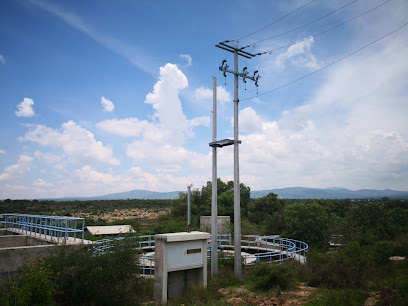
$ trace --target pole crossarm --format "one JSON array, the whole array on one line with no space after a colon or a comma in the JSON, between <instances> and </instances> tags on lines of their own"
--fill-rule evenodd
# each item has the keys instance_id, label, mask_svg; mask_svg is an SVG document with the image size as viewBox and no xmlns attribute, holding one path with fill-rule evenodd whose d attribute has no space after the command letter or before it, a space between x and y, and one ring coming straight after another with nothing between
<instances>
[{"instance_id":1,"label":"pole crossarm","mask_svg":"<svg viewBox=\"0 0 408 306\"><path fill-rule=\"evenodd\" d=\"M233 145L235 142L234 140L230 139L224 139L222 140L214 141L210 143L209 144L210 147L217 147L221 148L225 146ZM238 139L238 143L241 144L241 141L239 140Z\"/></svg>"},{"instance_id":2,"label":"pole crossarm","mask_svg":"<svg viewBox=\"0 0 408 306\"><path fill-rule=\"evenodd\" d=\"M248 74L247 67L244 67L242 72L238 72L237 70L231 70L227 68L230 67L226 64L226 60L224 60L219 68L219 70L223 72L224 77L226 77L227 72L239 77L241 77L244 83L246 83L248 79L254 82L256 87L258 87L258 82L260 77L258 73L258 70L255 71L252 76ZM250 59L256 56L256 55L250 53L242 50L242 48L238 48L237 46L230 46L223 42L220 43L215 46L219 48L220 48L246 58Z\"/></svg>"},{"instance_id":3,"label":"pole crossarm","mask_svg":"<svg viewBox=\"0 0 408 306\"><path fill-rule=\"evenodd\" d=\"M238 53L238 55L245 57L249 59L256 56L256 54L252 54L242 50L244 49L228 45L226 43L222 42L221 42L215 46L222 49L223 49L229 52L234 53L236 50Z\"/></svg>"}]
</instances>

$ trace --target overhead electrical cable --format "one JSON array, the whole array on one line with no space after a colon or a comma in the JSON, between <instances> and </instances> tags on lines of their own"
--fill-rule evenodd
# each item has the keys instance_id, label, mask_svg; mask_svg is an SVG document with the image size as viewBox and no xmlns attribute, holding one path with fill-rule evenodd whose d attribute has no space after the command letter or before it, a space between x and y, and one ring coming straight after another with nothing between
<instances>
[{"instance_id":1,"label":"overhead electrical cable","mask_svg":"<svg viewBox=\"0 0 408 306\"><path fill-rule=\"evenodd\" d=\"M350 53L343 57L319 69L303 76L290 82L280 86L268 91L258 94L254 96L242 99L239 100L242 101L247 100L267 94L285 87L303 79L323 70L347 58L374 44L375 43L387 37L408 25L408 22L397 28L385 35L375 40L355 51L351 53Z\"/></svg>"},{"instance_id":2,"label":"overhead electrical cable","mask_svg":"<svg viewBox=\"0 0 408 306\"><path fill-rule=\"evenodd\" d=\"M274 51L290 47L291 46L299 44L304 42L310 39L311 37L314 38L327 33L354 20L363 16L364 15L369 13L373 11L383 5L393 0L388 0L371 9L363 13L348 20L333 27L329 29L314 35L310 35L309 37L295 43L279 47L266 51L255 54L257 56L267 54L269 54Z\"/></svg>"},{"instance_id":3,"label":"overhead electrical cable","mask_svg":"<svg viewBox=\"0 0 408 306\"><path fill-rule=\"evenodd\" d=\"M318 0L314 0L298 8L283 16L271 23L256 31L246 35L239 38L234 39L230 40L226 40L225 43L237 41L243 39L261 31L278 22L292 14L301 9L317 1Z\"/></svg>"},{"instance_id":4,"label":"overhead electrical cable","mask_svg":"<svg viewBox=\"0 0 408 306\"><path fill-rule=\"evenodd\" d=\"M358 1L359 0L355 0L351 2L327 14L316 19L305 24L300 26L293 29L280 34L275 35L267 38L262 39L241 48L242 49L244 49L254 45L260 42L285 35L286 34L293 32L302 28L310 25L327 17L341 10L354 3Z\"/></svg>"}]
</instances>

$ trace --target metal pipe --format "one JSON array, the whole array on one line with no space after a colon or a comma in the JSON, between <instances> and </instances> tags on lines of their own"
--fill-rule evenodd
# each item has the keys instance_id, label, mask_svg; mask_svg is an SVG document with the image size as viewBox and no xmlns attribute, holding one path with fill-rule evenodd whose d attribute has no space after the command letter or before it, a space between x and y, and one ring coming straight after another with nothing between
<instances>
[{"instance_id":1,"label":"metal pipe","mask_svg":"<svg viewBox=\"0 0 408 306\"><path fill-rule=\"evenodd\" d=\"M235 46L234 51L234 273L237 278L242 279L241 253L241 224L240 201L240 192L239 169L239 159L238 126L238 105L239 101L238 96L238 48L239 47Z\"/></svg>"},{"instance_id":2,"label":"metal pipe","mask_svg":"<svg viewBox=\"0 0 408 306\"><path fill-rule=\"evenodd\" d=\"M187 216L187 232L190 233L191 231L191 187L194 185L191 183L189 183L187 187L188 189L188 199Z\"/></svg>"},{"instance_id":3,"label":"metal pipe","mask_svg":"<svg viewBox=\"0 0 408 306\"><path fill-rule=\"evenodd\" d=\"M212 191L211 220L211 276L214 276L218 271L218 232L217 221L218 217L217 212L217 147L213 145L212 150ZM217 142L217 81L216 77L213 77L213 142Z\"/></svg>"}]
</instances>

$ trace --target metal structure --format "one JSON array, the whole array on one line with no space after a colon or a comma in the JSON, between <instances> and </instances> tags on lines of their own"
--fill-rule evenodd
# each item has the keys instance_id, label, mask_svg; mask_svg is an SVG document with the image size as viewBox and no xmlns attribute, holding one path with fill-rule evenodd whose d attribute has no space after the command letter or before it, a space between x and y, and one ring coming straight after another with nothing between
<instances>
[{"instance_id":1,"label":"metal structure","mask_svg":"<svg viewBox=\"0 0 408 306\"><path fill-rule=\"evenodd\" d=\"M243 235L241 241L241 249L252 253L246 253L240 254L240 262L248 266L261 262L265 262L271 264L283 264L287 262L297 262L304 263L306 260L306 254L308 251L308 244L302 241L274 236L254 235ZM146 250L153 250L155 247L154 235L147 235L145 236L137 236L128 238L120 237L109 239L100 240L96 241L94 245L88 249L96 255L104 253L114 246L115 241L119 241L125 239L138 239L139 248ZM149 276L153 275L155 266L153 253L147 253L139 257L141 274ZM220 249L224 251L235 250L236 244L232 245L231 234L218 234L216 250ZM217 252L212 252L212 238L207 241L209 253L207 259L212 260L212 254ZM224 258L229 258L233 257L229 253L225 253Z\"/></svg>"},{"instance_id":2,"label":"metal structure","mask_svg":"<svg viewBox=\"0 0 408 306\"><path fill-rule=\"evenodd\" d=\"M257 88L259 77L257 69L252 76L248 75L247 67L244 67L242 73L238 73L238 55L250 59L256 55L247 52L237 46L232 46L228 45L223 41L215 46L234 54L234 70L229 70L225 60L223 60L222 64L218 69L223 72L225 78L227 72L234 75L234 142L233 140L234 148L234 240L236 245L234 249L234 272L236 277L240 278L242 277L241 254L241 245L240 241L241 237L241 224L240 201L240 192L239 169L239 145L240 141L238 139L238 105L239 101L238 94L238 77L241 77L245 84L247 79L254 81Z\"/></svg>"},{"instance_id":3,"label":"metal structure","mask_svg":"<svg viewBox=\"0 0 408 306\"><path fill-rule=\"evenodd\" d=\"M122 237L110 238L97 240L95 241L94 242L92 246L88 248L88 251L92 251L94 255L102 254L103 253L114 247L115 243L115 242L120 241L126 239L135 239L137 242L139 248L141 249L145 249L145 248L149 249L154 247L155 245L155 235L142 235L144 236Z\"/></svg>"},{"instance_id":4,"label":"metal structure","mask_svg":"<svg viewBox=\"0 0 408 306\"><path fill-rule=\"evenodd\" d=\"M212 146L212 191L211 214L211 237L218 237L218 224L217 220L218 216L217 203L217 150L217 146ZM213 142L217 142L217 81L216 77L213 77L213 138ZM213 278L218 271L218 252L211 252L211 275ZM211 248L216 250L217 246L217 241L213 240L211 242Z\"/></svg>"},{"instance_id":5,"label":"metal structure","mask_svg":"<svg viewBox=\"0 0 408 306\"><path fill-rule=\"evenodd\" d=\"M188 192L188 199L187 216L187 232L191 232L191 187L193 187L193 183L189 183L187 186Z\"/></svg>"},{"instance_id":6,"label":"metal structure","mask_svg":"<svg viewBox=\"0 0 408 306\"><path fill-rule=\"evenodd\" d=\"M65 243L69 241L75 241L78 239L84 240L84 232L85 222L84 218L80 218L56 216L35 215L23 214L1 214L0 217L4 217L4 221L1 222L7 230L17 233L24 234L59 243L61 241Z\"/></svg>"}]
</instances>

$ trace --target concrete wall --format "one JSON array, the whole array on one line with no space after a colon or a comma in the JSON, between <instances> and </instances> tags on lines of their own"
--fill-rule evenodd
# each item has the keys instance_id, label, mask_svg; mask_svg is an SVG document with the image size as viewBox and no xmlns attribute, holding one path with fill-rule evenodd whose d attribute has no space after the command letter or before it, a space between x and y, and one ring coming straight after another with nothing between
<instances>
[{"instance_id":1,"label":"concrete wall","mask_svg":"<svg viewBox=\"0 0 408 306\"><path fill-rule=\"evenodd\" d=\"M218 216L217 219L217 223L218 233L221 234L229 234L230 232L230 228L229 230L230 224L230 216ZM200 219L200 231L209 232L211 232L211 216L201 216Z\"/></svg>"},{"instance_id":2,"label":"concrete wall","mask_svg":"<svg viewBox=\"0 0 408 306\"><path fill-rule=\"evenodd\" d=\"M7 248L25 246L29 246L46 245L50 244L49 242L38 239L36 239L27 235L3 235L1 236L0 237L0 249L3 248Z\"/></svg>"},{"instance_id":3,"label":"concrete wall","mask_svg":"<svg viewBox=\"0 0 408 306\"><path fill-rule=\"evenodd\" d=\"M9 235L14 235L16 234L12 232L7 230L7 229L2 228L1 230L0 228L0 236Z\"/></svg>"},{"instance_id":4,"label":"concrete wall","mask_svg":"<svg viewBox=\"0 0 408 306\"><path fill-rule=\"evenodd\" d=\"M49 256L54 249L55 245L39 245L35 246L25 246L4 248L0 249L0 279L3 279L17 272L24 266L24 262L31 263L35 259L41 259L47 256Z\"/></svg>"},{"instance_id":5,"label":"concrete wall","mask_svg":"<svg viewBox=\"0 0 408 306\"><path fill-rule=\"evenodd\" d=\"M0 280L5 280L9 276L18 272L23 267L25 262L29 264L35 259L41 259L47 256L49 256L54 249L55 245L48 241L41 240L37 238L26 235L19 235L5 229L0 229Z\"/></svg>"}]
</instances>

